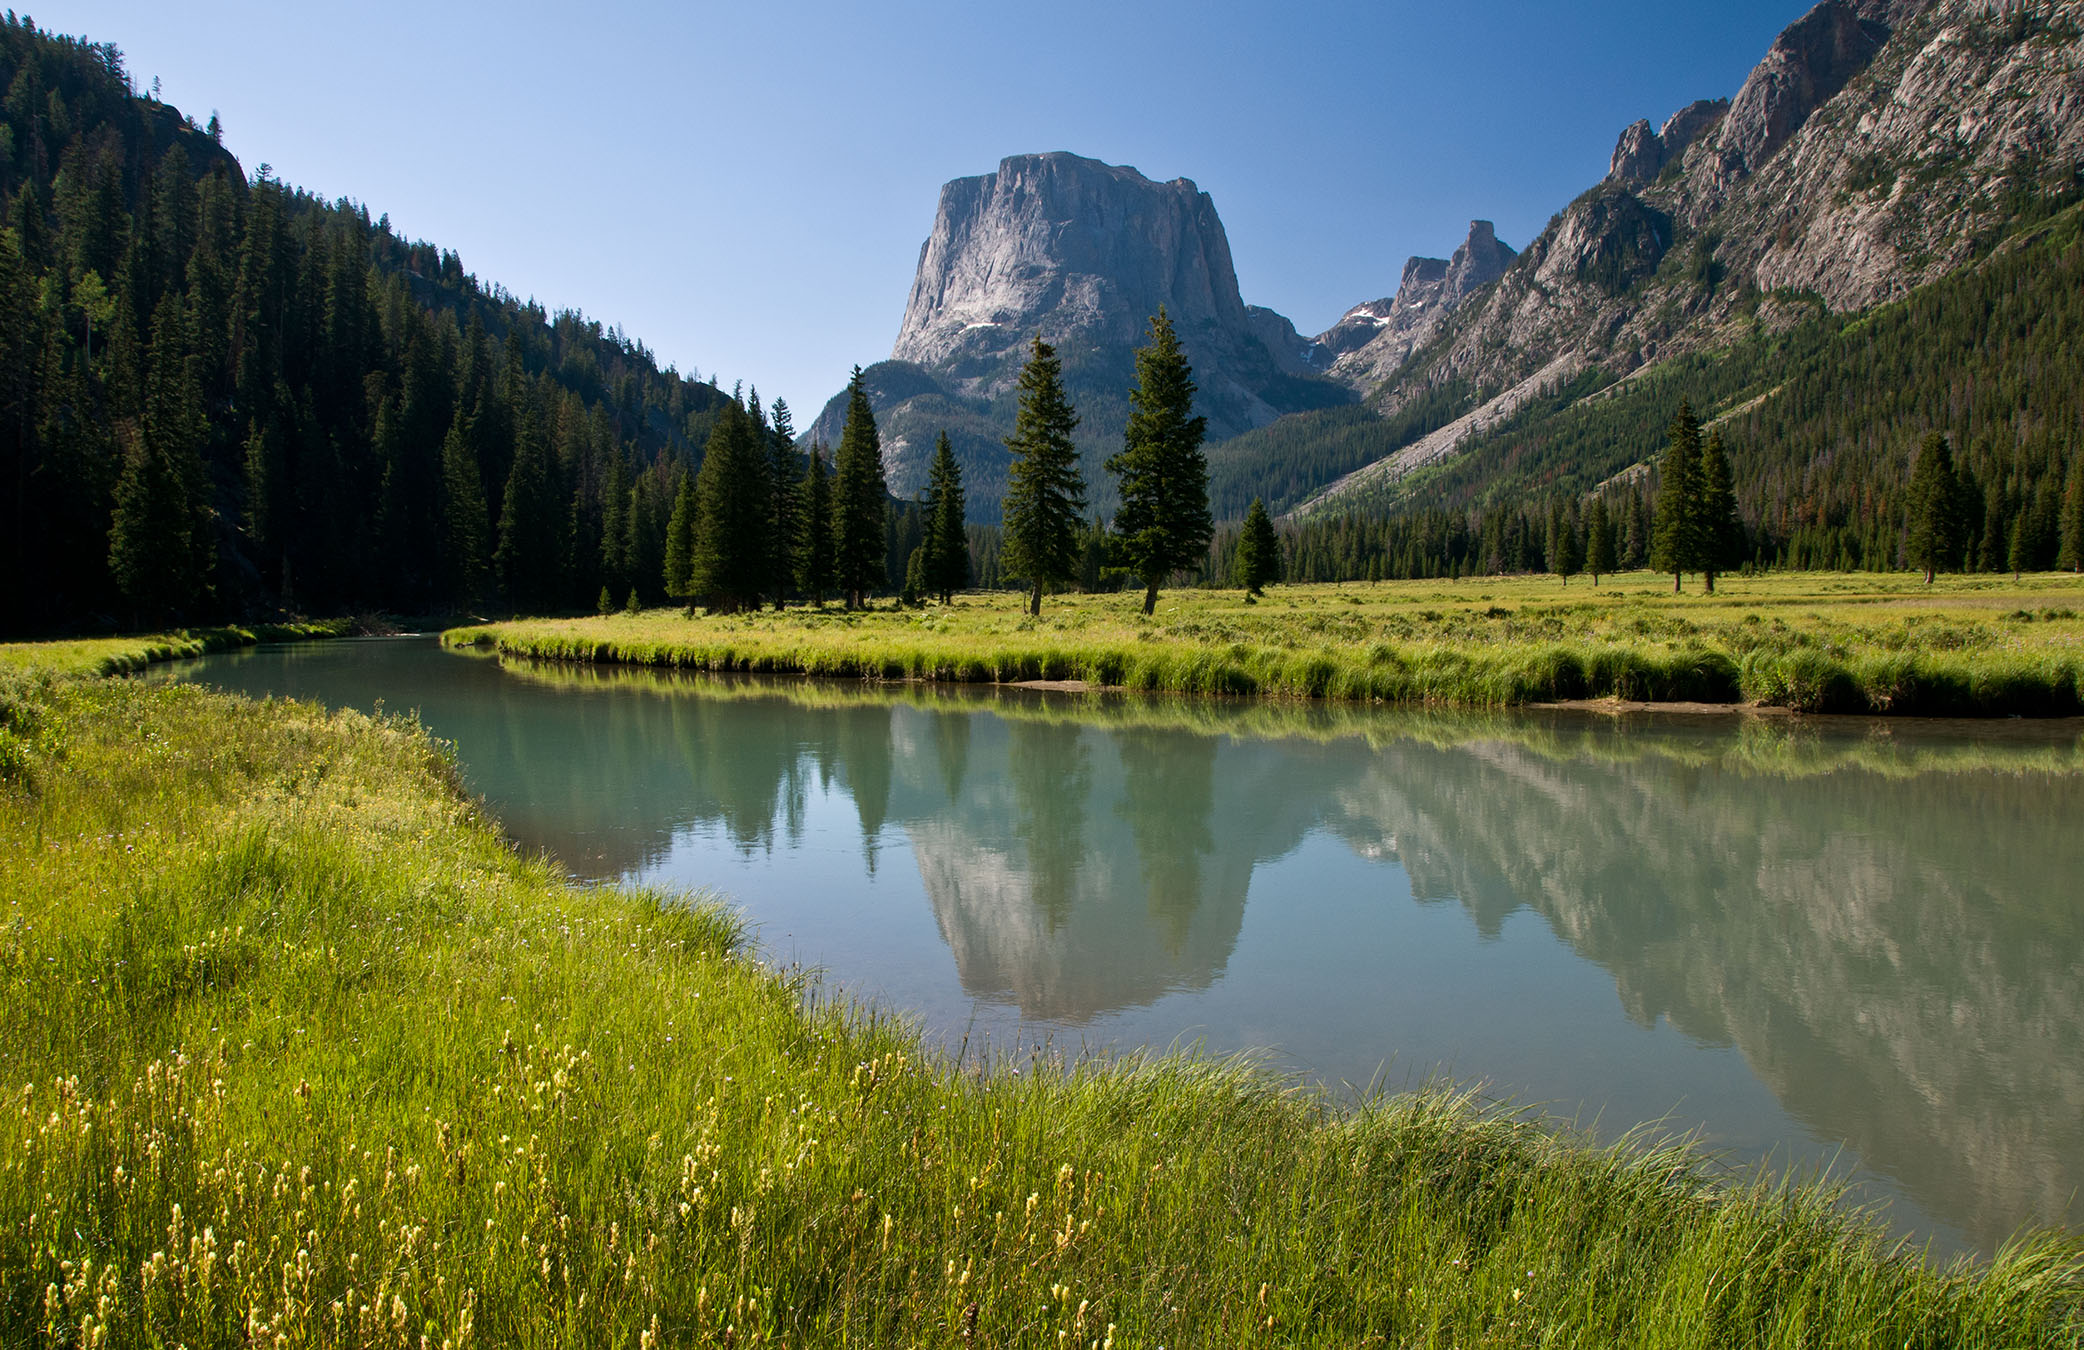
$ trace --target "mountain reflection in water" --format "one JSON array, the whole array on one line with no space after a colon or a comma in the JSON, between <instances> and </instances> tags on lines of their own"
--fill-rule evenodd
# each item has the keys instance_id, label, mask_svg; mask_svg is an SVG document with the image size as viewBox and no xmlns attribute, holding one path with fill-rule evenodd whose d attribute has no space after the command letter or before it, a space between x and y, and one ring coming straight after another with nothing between
<instances>
[{"instance_id":1,"label":"mountain reflection in water","mask_svg":"<svg viewBox=\"0 0 2084 1350\"><path fill-rule=\"evenodd\" d=\"M1677 1105L1675 1125L1705 1118L1711 1136L1814 1158L1843 1142L1936 1224L1987 1250L2024 1222L2077 1223L2084 1172L2084 830L2084 755L2075 725L1957 727L1537 714L1484 717L981 690L925 690L516 666L396 644L337 644L210 659L182 673L234 687L420 710L515 837L587 877L713 881L745 898L770 945L784 922L799 954L958 1035L1000 1009L1023 1034L1155 1041L1206 1033L1214 1050L1240 1048L1269 1027L1293 1061L1363 1080L1383 1061L1491 1079L1500 1094L1549 1090L1535 1038L1552 1035L1577 1079L1564 1106L1635 1104L1608 1132ZM961 995L944 992L917 915L894 902L907 886L922 892ZM1558 961L1590 961L1606 973L1605 1010ZM847 807L853 855L842 857L833 812ZM1515 925L1537 914L1553 938Z\"/></svg>"}]
</instances>

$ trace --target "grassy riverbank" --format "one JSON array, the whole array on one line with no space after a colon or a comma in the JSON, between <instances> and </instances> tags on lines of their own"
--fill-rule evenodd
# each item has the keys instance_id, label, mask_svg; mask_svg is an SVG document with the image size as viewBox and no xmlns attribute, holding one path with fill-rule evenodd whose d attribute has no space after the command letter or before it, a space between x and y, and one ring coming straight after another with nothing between
<instances>
[{"instance_id":1,"label":"grassy riverbank","mask_svg":"<svg viewBox=\"0 0 2084 1350\"><path fill-rule=\"evenodd\" d=\"M159 662L200 656L264 642L280 642L345 636L353 630L353 620L336 620L230 627L182 629L141 636L78 639L33 643L0 643L0 670L39 671L54 675L87 676L129 673Z\"/></svg>"},{"instance_id":2,"label":"grassy riverbank","mask_svg":"<svg viewBox=\"0 0 2084 1350\"><path fill-rule=\"evenodd\" d=\"M976 1076L926 1056L902 1027L830 1004L805 1008L799 988L746 957L736 923L714 905L565 885L547 863L516 857L459 790L450 761L412 724L285 703L249 704L187 686L51 677L17 648L0 665L0 714L25 749L0 782L0 889L9 910L0 968L0 1080L16 1098L14 1141L0 1155L0 1338L5 1344L572 1345L752 1344L1674 1344L2076 1345L2084 1330L2084 1255L2072 1239L2034 1239L1987 1264L1931 1269L1812 1190L1751 1184L1680 1150L1598 1150L1436 1092L1339 1110L1235 1066L1175 1060Z\"/></svg>"},{"instance_id":3,"label":"grassy riverbank","mask_svg":"<svg viewBox=\"0 0 2084 1350\"><path fill-rule=\"evenodd\" d=\"M1140 615L1140 595L1066 596L1047 602L1042 620L1027 618L1016 595L966 594L952 606L849 614L835 609L685 617L676 610L567 620L524 620L451 630L444 640L537 659L946 682L1072 681L1150 691L1326 698L1477 708L1584 699L1751 704L1804 711L1944 716L2077 716L2084 703L2084 578L2062 573L2011 579L1948 577L1928 589L1916 576L1809 574L1724 579L1716 596L1672 595L1667 578L1634 574L1566 588L1550 577L1283 587L1251 606L1237 592L1169 591L1154 617Z\"/></svg>"}]
</instances>

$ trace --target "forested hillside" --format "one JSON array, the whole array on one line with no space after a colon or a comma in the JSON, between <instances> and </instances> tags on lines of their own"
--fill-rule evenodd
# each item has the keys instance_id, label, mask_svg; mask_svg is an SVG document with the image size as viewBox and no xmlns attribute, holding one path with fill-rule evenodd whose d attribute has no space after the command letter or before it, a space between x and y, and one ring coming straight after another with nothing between
<instances>
[{"instance_id":1,"label":"forested hillside","mask_svg":"<svg viewBox=\"0 0 2084 1350\"><path fill-rule=\"evenodd\" d=\"M1630 494L1655 493L1655 461L1678 405L1687 400L1725 435L1755 562L1801 568L1885 569L1905 565L1911 464L1922 439L1933 430L1947 435L1965 474L1963 567L1993 571L2053 568L2063 556L2063 500L2073 474L2084 471L2084 207L2074 206L2022 230L1980 262L1861 316L1830 316L1820 307L1776 333L1764 323L1727 349L1682 356L1604 390L1560 389L1439 466L1340 502L1336 520L1304 518L1296 545L1312 562L1300 574L1318 578L1540 568L1548 507L1580 505L1596 491L1612 500L1622 521L1634 514Z\"/></svg>"},{"instance_id":2,"label":"forested hillside","mask_svg":"<svg viewBox=\"0 0 2084 1350\"><path fill-rule=\"evenodd\" d=\"M354 201L323 202L259 169L250 180L209 129L133 89L117 48L49 34L9 15L0 33L0 514L1 630L303 611L591 608L604 586L620 603L632 587L657 600L676 478L692 466L728 393L659 364L640 343L571 311L553 314L469 275L456 253L405 238Z\"/></svg>"}]
</instances>

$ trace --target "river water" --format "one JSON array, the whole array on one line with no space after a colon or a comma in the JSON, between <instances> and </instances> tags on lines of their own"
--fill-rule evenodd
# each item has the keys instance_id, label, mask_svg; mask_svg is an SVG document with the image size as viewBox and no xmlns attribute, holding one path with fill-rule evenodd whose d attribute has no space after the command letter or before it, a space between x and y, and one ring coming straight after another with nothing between
<instances>
[{"instance_id":1,"label":"river water","mask_svg":"<svg viewBox=\"0 0 2084 1350\"><path fill-rule=\"evenodd\" d=\"M2084 1222L2084 733L2076 723L1931 723L1552 713L1478 716L995 689L924 689L528 666L399 638L261 648L180 664L160 677L418 715L457 747L464 775L524 849L546 851L579 879L715 888L748 913L768 959L818 968L828 986L911 1016L931 1039L978 1054L1184 1046L1263 1053L1274 1067L1336 1086L1405 1088L1440 1075L1614 1136L1639 1125L1700 1134L1735 1163L1830 1169L1934 1249L1989 1252L2022 1225Z\"/></svg>"}]
</instances>

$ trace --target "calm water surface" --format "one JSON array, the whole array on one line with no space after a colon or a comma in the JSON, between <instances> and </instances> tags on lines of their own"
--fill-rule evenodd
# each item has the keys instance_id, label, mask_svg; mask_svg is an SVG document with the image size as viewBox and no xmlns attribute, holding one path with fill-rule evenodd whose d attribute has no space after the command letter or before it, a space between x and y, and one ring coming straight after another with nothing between
<instances>
[{"instance_id":1,"label":"calm water surface","mask_svg":"<svg viewBox=\"0 0 2084 1350\"><path fill-rule=\"evenodd\" d=\"M1732 1158L1852 1172L1898 1226L1947 1248L1991 1249L2023 1223L2084 1223L2084 747L2076 724L1928 724L1535 714L1481 718L982 690L878 692L862 686L533 668L444 651L426 639L319 643L214 656L167 673L245 692L411 711L457 745L465 775L523 847L546 850L580 878L716 887L747 909L770 958L818 967L845 990L909 1012L950 1045L1265 1048L1279 1065L1336 1084L1407 1086L1439 1072L1615 1133L1649 1120L1702 1132Z\"/></svg>"}]
</instances>

